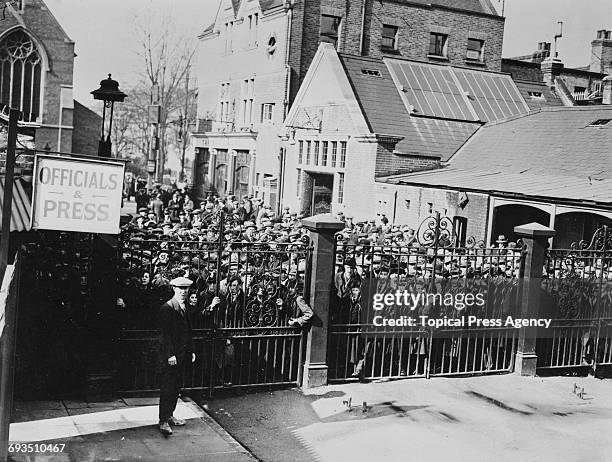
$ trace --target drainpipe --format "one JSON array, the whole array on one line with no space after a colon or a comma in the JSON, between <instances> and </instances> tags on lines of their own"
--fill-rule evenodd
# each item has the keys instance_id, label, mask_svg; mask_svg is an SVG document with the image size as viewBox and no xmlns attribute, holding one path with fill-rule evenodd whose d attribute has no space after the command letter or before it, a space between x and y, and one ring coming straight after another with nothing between
<instances>
[{"instance_id":1,"label":"drainpipe","mask_svg":"<svg viewBox=\"0 0 612 462\"><path fill-rule=\"evenodd\" d=\"M364 41L365 20L366 6L367 0L362 0L361 19L360 38L359 49L359 53L362 57L364 54L364 49L363 51Z\"/></svg>"},{"instance_id":2,"label":"drainpipe","mask_svg":"<svg viewBox=\"0 0 612 462\"><path fill-rule=\"evenodd\" d=\"M285 62L286 72L285 94L284 107L284 112L283 123L288 113L289 107L289 101L291 93L291 67L289 62L290 58L291 35L292 27L292 23L293 1L286 1L285 5L287 17L286 44Z\"/></svg>"}]
</instances>

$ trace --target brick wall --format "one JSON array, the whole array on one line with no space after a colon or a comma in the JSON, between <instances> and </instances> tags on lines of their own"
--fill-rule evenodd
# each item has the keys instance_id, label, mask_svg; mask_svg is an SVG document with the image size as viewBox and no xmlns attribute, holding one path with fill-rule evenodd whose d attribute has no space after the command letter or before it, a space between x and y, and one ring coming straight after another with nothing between
<instances>
[{"instance_id":1,"label":"brick wall","mask_svg":"<svg viewBox=\"0 0 612 462\"><path fill-rule=\"evenodd\" d=\"M376 183L376 194L379 201L385 200L389 206L386 214L391 221L395 215L395 224L408 225L415 229L428 217L437 212L450 218L457 216L467 218L467 237L473 237L480 241L485 239L487 230L489 198L486 194L467 193L468 202L463 208L459 206L461 192L457 191L413 186L395 185L384 183Z\"/></svg>"},{"instance_id":2,"label":"brick wall","mask_svg":"<svg viewBox=\"0 0 612 462\"><path fill-rule=\"evenodd\" d=\"M432 6L408 4L396 1L364 0L347 1L343 0L304 0L297 3L295 8L291 52L292 81L291 102L297 92L296 86L303 78L318 48L319 41L321 13L342 16L342 28L340 35L339 51L351 54L360 54L359 46L361 39L362 7L366 1L363 47L364 54L372 57L397 56L435 62L441 61L428 58L430 38L430 32L444 30L448 35L448 63L500 71L505 18L500 17L446 9ZM381 51L382 24L398 27L397 52L390 54ZM472 64L466 61L467 42L469 38L484 40L484 64Z\"/></svg>"},{"instance_id":3,"label":"brick wall","mask_svg":"<svg viewBox=\"0 0 612 462\"><path fill-rule=\"evenodd\" d=\"M75 153L91 155L97 155L101 123L101 117L97 114L75 100L74 105L74 124L72 148Z\"/></svg>"},{"instance_id":4,"label":"brick wall","mask_svg":"<svg viewBox=\"0 0 612 462\"><path fill-rule=\"evenodd\" d=\"M377 146L376 157L375 176L378 177L434 169L440 166L440 158L422 156L402 155L394 154L395 143L387 141L380 141Z\"/></svg>"}]
</instances>

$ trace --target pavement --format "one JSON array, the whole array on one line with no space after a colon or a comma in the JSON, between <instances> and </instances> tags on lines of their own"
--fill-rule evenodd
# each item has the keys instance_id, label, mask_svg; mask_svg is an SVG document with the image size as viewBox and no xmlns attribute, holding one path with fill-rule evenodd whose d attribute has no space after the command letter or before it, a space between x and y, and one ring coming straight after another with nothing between
<instances>
[{"instance_id":1,"label":"pavement","mask_svg":"<svg viewBox=\"0 0 612 462\"><path fill-rule=\"evenodd\" d=\"M267 462L352 462L371 461L400 462L411 461L434 462L451 460L455 462L488 462L492 461L553 462L612 461L612 381L585 377L563 377L535 378L512 375L499 375L486 377L413 379L375 383L356 383L328 386L302 392L298 389L269 391L221 397L200 403L226 430L258 458ZM574 392L574 384L585 389L582 398Z\"/></svg>"},{"instance_id":2,"label":"pavement","mask_svg":"<svg viewBox=\"0 0 612 462\"><path fill-rule=\"evenodd\" d=\"M24 450L9 454L9 461L17 462L28 461L58 461L83 462L106 461L191 462L195 461L210 462L253 462L257 460L193 402L188 398L183 398L179 403L174 415L187 421L186 426L175 428L173 436L162 436L157 427L158 398L124 398L112 402L98 403L89 403L78 401L38 401L16 402L13 422L10 427L9 442L32 443L30 449L40 451L27 453L27 445L13 446ZM49 452L46 448L55 448L61 452Z\"/></svg>"}]
</instances>

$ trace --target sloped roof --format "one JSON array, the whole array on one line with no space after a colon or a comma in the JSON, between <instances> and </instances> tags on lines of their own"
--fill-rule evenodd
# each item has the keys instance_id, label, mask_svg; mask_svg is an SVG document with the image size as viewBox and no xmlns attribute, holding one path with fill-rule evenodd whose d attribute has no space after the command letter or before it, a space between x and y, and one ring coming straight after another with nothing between
<instances>
[{"instance_id":1,"label":"sloped roof","mask_svg":"<svg viewBox=\"0 0 612 462\"><path fill-rule=\"evenodd\" d=\"M495 15L499 15L489 0L406 0L407 2L421 4L425 6L433 5L436 6L441 6L456 9L472 12Z\"/></svg>"},{"instance_id":2,"label":"sloped roof","mask_svg":"<svg viewBox=\"0 0 612 462\"><path fill-rule=\"evenodd\" d=\"M562 101L546 84L542 83L529 81L515 80L516 85L527 104L531 110L536 110L544 107L559 106L564 106ZM541 97L533 96L539 94L543 95Z\"/></svg>"},{"instance_id":3,"label":"sloped roof","mask_svg":"<svg viewBox=\"0 0 612 462\"><path fill-rule=\"evenodd\" d=\"M500 119L505 116L528 112L528 107L508 75L496 73L470 70L408 60L394 59L390 60L339 54L340 58L369 127L373 133L401 136L405 138L395 147L401 153L440 157L444 162L471 137L484 121ZM420 73L421 89L416 78L403 78L413 69ZM437 77L445 86L444 90L430 82ZM496 95L486 86L487 81L497 90ZM391 70L396 74L401 74L403 80L393 78ZM471 97L464 96L467 91L461 86L465 86L472 92ZM470 82L480 82L479 90ZM418 106L417 112L408 110Z\"/></svg>"},{"instance_id":4,"label":"sloped roof","mask_svg":"<svg viewBox=\"0 0 612 462\"><path fill-rule=\"evenodd\" d=\"M612 205L612 106L588 106L584 107L548 107L501 122L485 125L450 159L448 167L440 170L389 177L380 180L396 183L463 190L472 190L572 202L594 202L600 204ZM610 123L594 126L590 125L595 121L609 119Z\"/></svg>"},{"instance_id":5,"label":"sloped roof","mask_svg":"<svg viewBox=\"0 0 612 462\"><path fill-rule=\"evenodd\" d=\"M612 179L594 180L586 178L555 176L552 168L549 175L523 173L510 173L498 170L467 170L450 167L439 170L428 171L406 175L400 175L378 179L387 182L408 185L455 189L469 192L473 191L490 193L502 195L518 195L533 198L541 198L571 202L592 202L600 204L612 204ZM494 164L482 167L495 168Z\"/></svg>"},{"instance_id":6,"label":"sloped roof","mask_svg":"<svg viewBox=\"0 0 612 462\"><path fill-rule=\"evenodd\" d=\"M449 160L453 167L463 169L482 169L486 166L493 166L501 171L573 177L612 178L612 122L602 126L588 126L595 121L602 119L612 119L612 106L603 105L582 107L555 107L543 108L530 114L494 124L486 125L461 149Z\"/></svg>"}]
</instances>

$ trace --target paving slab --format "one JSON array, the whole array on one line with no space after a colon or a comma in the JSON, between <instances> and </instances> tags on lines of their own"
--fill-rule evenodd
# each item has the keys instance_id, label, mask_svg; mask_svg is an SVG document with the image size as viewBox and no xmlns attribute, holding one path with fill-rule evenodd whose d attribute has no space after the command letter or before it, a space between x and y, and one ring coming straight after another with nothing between
<instances>
[{"instance_id":1,"label":"paving slab","mask_svg":"<svg viewBox=\"0 0 612 462\"><path fill-rule=\"evenodd\" d=\"M23 441L65 444L64 452L57 454L26 454L14 453L10 455L9 462L40 461L124 461L177 462L181 461L224 462L253 462L257 460L193 402L186 398L179 402L175 415L188 421L186 426L175 428L173 436L168 437L161 435L157 427L157 406L104 407L102 402L96 407L76 408L67 411L75 414L56 418L35 420L10 424L10 441ZM30 412L34 412L33 406L29 406Z\"/></svg>"}]
</instances>

